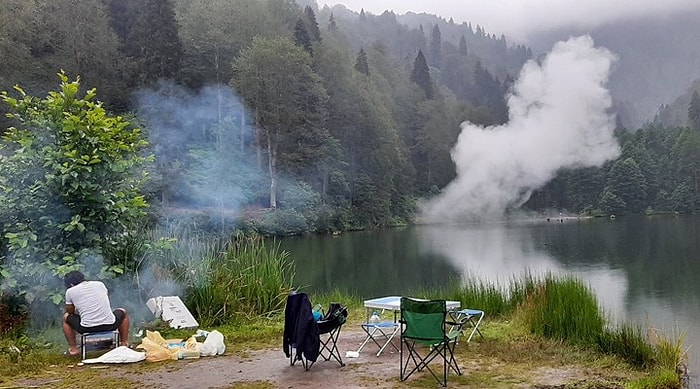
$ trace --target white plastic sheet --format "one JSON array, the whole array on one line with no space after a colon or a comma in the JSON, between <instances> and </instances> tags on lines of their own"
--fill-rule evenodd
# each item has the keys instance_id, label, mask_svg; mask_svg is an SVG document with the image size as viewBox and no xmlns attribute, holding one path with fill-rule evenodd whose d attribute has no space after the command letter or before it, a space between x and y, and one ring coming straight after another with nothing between
<instances>
[{"instance_id":1,"label":"white plastic sheet","mask_svg":"<svg viewBox=\"0 0 700 389\"><path fill-rule=\"evenodd\" d=\"M86 359L82 362L86 364L101 363L131 363L143 361L146 357L146 353L135 351L125 346L120 346L104 354L97 358Z\"/></svg>"}]
</instances>

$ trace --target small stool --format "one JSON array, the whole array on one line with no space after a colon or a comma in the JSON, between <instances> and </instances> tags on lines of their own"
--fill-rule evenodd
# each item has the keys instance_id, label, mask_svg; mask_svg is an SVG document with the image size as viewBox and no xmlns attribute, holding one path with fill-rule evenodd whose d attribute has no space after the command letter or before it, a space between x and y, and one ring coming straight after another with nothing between
<instances>
[{"instance_id":1,"label":"small stool","mask_svg":"<svg viewBox=\"0 0 700 389\"><path fill-rule=\"evenodd\" d=\"M365 339L358 349L358 354L371 339L379 348L379 352L375 355L379 356L388 345L391 345L396 351L400 351L396 345L392 343L392 340L399 331L400 327L399 323L387 321L382 321L378 322L372 322L362 323L361 326L367 335Z\"/></svg>"},{"instance_id":2,"label":"small stool","mask_svg":"<svg viewBox=\"0 0 700 389\"><path fill-rule=\"evenodd\" d=\"M80 340L81 356L83 360L86 359L86 355L89 347L92 350L99 350L109 348L115 348L119 346L120 342L120 338L118 330L112 330L114 331L90 332L80 334Z\"/></svg>"},{"instance_id":3,"label":"small stool","mask_svg":"<svg viewBox=\"0 0 700 389\"><path fill-rule=\"evenodd\" d=\"M484 311L476 309L461 309L463 310L455 311L451 312L450 314L453 319L471 327L471 330L467 342L470 342L476 332L483 338L483 334L481 332L479 327L484 317ZM459 331L463 331L463 329L460 325Z\"/></svg>"}]
</instances>

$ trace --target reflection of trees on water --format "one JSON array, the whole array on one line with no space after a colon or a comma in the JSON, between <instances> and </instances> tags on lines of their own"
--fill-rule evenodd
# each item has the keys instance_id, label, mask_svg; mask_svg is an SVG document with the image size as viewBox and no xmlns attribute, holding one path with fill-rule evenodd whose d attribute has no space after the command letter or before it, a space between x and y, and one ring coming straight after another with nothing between
<instances>
[{"instance_id":1,"label":"reflection of trees on water","mask_svg":"<svg viewBox=\"0 0 700 389\"><path fill-rule=\"evenodd\" d=\"M290 252L292 260L296 262L296 285L312 291L330 291L336 289L353 293L366 298L407 293L423 287L434 288L444 285L451 279L458 275L457 270L443 257L437 254L426 255L420 252L419 243L408 230L385 230L381 231L347 233L335 236L292 237L283 239L280 244L282 248Z\"/></svg>"},{"instance_id":2,"label":"reflection of trees on water","mask_svg":"<svg viewBox=\"0 0 700 389\"><path fill-rule=\"evenodd\" d=\"M542 222L477 224L460 226L425 225L400 230L348 233L335 237L315 236L283 239L281 247L291 252L297 266L297 286L308 286L307 290L341 290L353 292L362 297L407 293L417 289L419 285L434 287L442 285L455 275L504 284L527 271L533 274L574 274L589 283L613 321L626 320L662 329L671 337L685 330L686 346L700 343L700 328L694 328L700 317L700 284L696 281L700 268L700 216L660 217L626 216L615 219L584 219L559 223ZM690 365L693 371L700 371L699 359L691 355Z\"/></svg>"},{"instance_id":3,"label":"reflection of trees on water","mask_svg":"<svg viewBox=\"0 0 700 389\"><path fill-rule=\"evenodd\" d=\"M700 296L700 287L696 275L700 269L700 216L657 216L653 217L639 216L620 217L613 221L606 219L585 220L579 223L566 225L553 231L543 231L533 234L533 239L560 262L568 267L595 266L606 266L624 271L629 281L629 295L649 293L679 299Z\"/></svg>"}]
</instances>

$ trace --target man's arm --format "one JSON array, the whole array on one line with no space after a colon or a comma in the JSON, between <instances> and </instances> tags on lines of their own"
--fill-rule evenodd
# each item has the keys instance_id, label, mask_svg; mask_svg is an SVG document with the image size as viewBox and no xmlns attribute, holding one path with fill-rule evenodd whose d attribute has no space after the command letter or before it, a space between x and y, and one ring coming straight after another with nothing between
<instances>
[{"instance_id":1,"label":"man's arm","mask_svg":"<svg viewBox=\"0 0 700 389\"><path fill-rule=\"evenodd\" d=\"M65 312L69 314L75 314L75 306L72 304L66 304L65 308Z\"/></svg>"}]
</instances>

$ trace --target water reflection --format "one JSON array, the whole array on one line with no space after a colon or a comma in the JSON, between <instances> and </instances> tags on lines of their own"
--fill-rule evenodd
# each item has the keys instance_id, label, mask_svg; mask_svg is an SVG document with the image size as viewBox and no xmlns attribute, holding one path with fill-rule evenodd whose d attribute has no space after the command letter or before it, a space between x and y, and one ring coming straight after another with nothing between
<instances>
[{"instance_id":1,"label":"water reflection","mask_svg":"<svg viewBox=\"0 0 700 389\"><path fill-rule=\"evenodd\" d=\"M634 322L663 330L666 335L686 337L685 344L691 348L690 372L700 372L700 363L694 355L693 346L700 343L700 300L700 283L696 282L700 269L700 216L680 217L627 217L610 220L604 219L555 222L538 221L464 225L427 225L398 230L348 233L335 237L305 237L282 240L282 247L291 253L297 268L297 284L313 290L343 289L364 298L393 294L403 294L422 286L432 288L442 285L452 277L475 278L507 286L512 278L527 272L534 274L573 274L588 282L613 323L621 320Z\"/></svg>"},{"instance_id":2,"label":"water reflection","mask_svg":"<svg viewBox=\"0 0 700 389\"><path fill-rule=\"evenodd\" d=\"M604 309L610 318L614 320L626 317L624 302L627 288L627 280L625 274L618 269L613 269L604 264L583 264L568 267L564 265L551 253L547 249L547 244L542 245L536 238L537 230L542 230L543 226L531 223L525 224L505 224L451 226L435 225L417 227L416 233L422 252L428 255L438 255L447 259L459 272L464 280L475 279L497 284L505 289L509 286L512 279L521 277L528 272L534 276L542 276L546 274L562 275L567 274L574 275L587 282L604 304ZM556 224L557 229L566 227Z\"/></svg>"}]
</instances>

